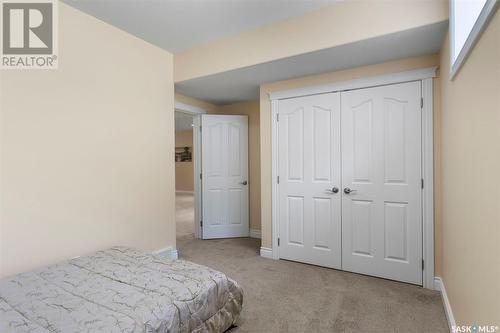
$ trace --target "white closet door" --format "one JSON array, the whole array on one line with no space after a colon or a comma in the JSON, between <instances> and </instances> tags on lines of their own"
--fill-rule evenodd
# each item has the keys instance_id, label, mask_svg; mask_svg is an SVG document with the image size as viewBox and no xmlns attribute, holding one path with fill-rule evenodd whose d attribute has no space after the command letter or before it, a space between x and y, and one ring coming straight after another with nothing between
<instances>
[{"instance_id":1,"label":"white closet door","mask_svg":"<svg viewBox=\"0 0 500 333\"><path fill-rule=\"evenodd\" d=\"M238 237L249 237L248 183L248 116L222 115L202 115L202 187L203 239Z\"/></svg>"},{"instance_id":2,"label":"white closet door","mask_svg":"<svg viewBox=\"0 0 500 333\"><path fill-rule=\"evenodd\" d=\"M345 270L417 284L422 284L422 233L421 188L421 88L420 81L401 84L349 91L342 94L342 168L343 172L342 233L342 265Z\"/></svg>"},{"instance_id":3,"label":"white closet door","mask_svg":"<svg viewBox=\"0 0 500 333\"><path fill-rule=\"evenodd\" d=\"M279 160L279 233L280 241L279 254L281 258L336 268L341 268L341 194L332 188L340 188L340 103L339 92L321 95L287 99L279 102L278 140Z\"/></svg>"}]
</instances>

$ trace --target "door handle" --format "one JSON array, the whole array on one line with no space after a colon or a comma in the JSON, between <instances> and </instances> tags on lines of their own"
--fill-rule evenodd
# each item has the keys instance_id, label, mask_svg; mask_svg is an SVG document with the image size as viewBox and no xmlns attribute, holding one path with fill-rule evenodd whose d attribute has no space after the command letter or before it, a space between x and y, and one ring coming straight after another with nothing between
<instances>
[{"instance_id":1,"label":"door handle","mask_svg":"<svg viewBox=\"0 0 500 333\"><path fill-rule=\"evenodd\" d=\"M344 192L345 194L349 194L357 191L358 190L353 190L348 187L346 187L345 189L344 187Z\"/></svg>"},{"instance_id":2,"label":"door handle","mask_svg":"<svg viewBox=\"0 0 500 333\"><path fill-rule=\"evenodd\" d=\"M242 182L239 183L242 185L247 185L248 183L246 180Z\"/></svg>"},{"instance_id":3,"label":"door handle","mask_svg":"<svg viewBox=\"0 0 500 333\"><path fill-rule=\"evenodd\" d=\"M326 191L333 193L338 193L339 191L340 190L336 187L334 187L330 189L326 189Z\"/></svg>"}]
</instances>

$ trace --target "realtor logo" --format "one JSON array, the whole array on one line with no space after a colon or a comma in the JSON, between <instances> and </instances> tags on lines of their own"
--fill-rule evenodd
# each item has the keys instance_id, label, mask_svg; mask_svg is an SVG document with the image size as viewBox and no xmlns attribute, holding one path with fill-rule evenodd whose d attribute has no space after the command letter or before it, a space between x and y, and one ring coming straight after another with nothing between
<instances>
[{"instance_id":1,"label":"realtor logo","mask_svg":"<svg viewBox=\"0 0 500 333\"><path fill-rule=\"evenodd\" d=\"M1 7L2 29L1 37L2 35L1 68L4 69L57 68L57 0L41 0L28 2L17 0L0 0Z\"/></svg>"}]
</instances>

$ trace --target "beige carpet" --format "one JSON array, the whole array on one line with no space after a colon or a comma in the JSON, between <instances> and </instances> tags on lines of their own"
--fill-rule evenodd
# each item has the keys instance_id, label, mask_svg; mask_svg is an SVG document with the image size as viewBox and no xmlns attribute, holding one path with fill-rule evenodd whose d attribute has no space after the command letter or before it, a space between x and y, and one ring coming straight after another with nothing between
<instances>
[{"instance_id":1,"label":"beige carpet","mask_svg":"<svg viewBox=\"0 0 500 333\"><path fill-rule=\"evenodd\" d=\"M195 240L190 232L184 232L190 224L185 221L177 221L177 225L182 227L183 233L178 235L177 247L181 258L209 266L223 272L240 283L244 290L244 302L242 314L236 328L231 329L231 333L250 332L449 332L439 293L415 286L346 272L282 260L278 261L261 258L259 254L260 240L247 238L216 240ZM189 199L181 198L184 205ZM185 212L177 216L190 216ZM183 209L190 209L186 205Z\"/></svg>"},{"instance_id":2,"label":"beige carpet","mask_svg":"<svg viewBox=\"0 0 500 333\"><path fill-rule=\"evenodd\" d=\"M189 193L184 193L176 192L176 231L177 237L194 236L194 195Z\"/></svg>"}]
</instances>

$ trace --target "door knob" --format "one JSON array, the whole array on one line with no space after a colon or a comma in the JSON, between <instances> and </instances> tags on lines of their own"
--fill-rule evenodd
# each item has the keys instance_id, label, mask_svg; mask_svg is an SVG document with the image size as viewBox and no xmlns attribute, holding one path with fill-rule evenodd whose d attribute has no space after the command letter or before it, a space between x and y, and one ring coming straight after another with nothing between
<instances>
[{"instance_id":1,"label":"door knob","mask_svg":"<svg viewBox=\"0 0 500 333\"><path fill-rule=\"evenodd\" d=\"M339 191L340 190L336 187L334 187L330 189L326 189L326 191L333 193L338 193Z\"/></svg>"},{"instance_id":2,"label":"door knob","mask_svg":"<svg viewBox=\"0 0 500 333\"><path fill-rule=\"evenodd\" d=\"M247 185L248 183L246 180L242 182L239 183L242 185Z\"/></svg>"},{"instance_id":3,"label":"door knob","mask_svg":"<svg viewBox=\"0 0 500 333\"><path fill-rule=\"evenodd\" d=\"M344 192L345 194L349 194L357 191L355 190L353 190L348 187L346 187L345 189L344 187Z\"/></svg>"}]
</instances>

